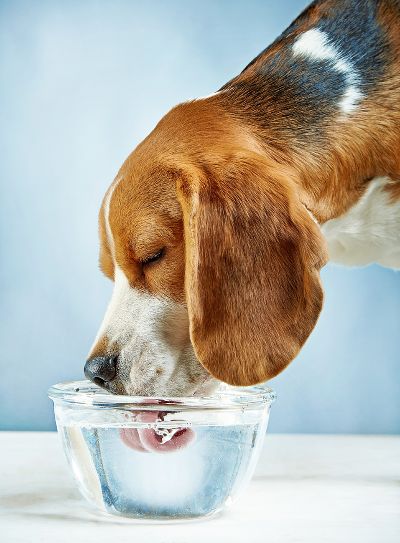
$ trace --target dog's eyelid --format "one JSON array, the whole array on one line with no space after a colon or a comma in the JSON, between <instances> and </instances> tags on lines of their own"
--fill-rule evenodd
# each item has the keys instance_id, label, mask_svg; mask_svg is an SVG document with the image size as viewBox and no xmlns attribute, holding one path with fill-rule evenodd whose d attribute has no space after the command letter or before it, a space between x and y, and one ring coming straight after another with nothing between
<instances>
[{"instance_id":1,"label":"dog's eyelid","mask_svg":"<svg viewBox=\"0 0 400 543\"><path fill-rule=\"evenodd\" d=\"M154 262L158 260L163 257L165 252L165 248L161 248L161 249L154 253L150 256L146 258L141 260L142 265L146 265Z\"/></svg>"}]
</instances>

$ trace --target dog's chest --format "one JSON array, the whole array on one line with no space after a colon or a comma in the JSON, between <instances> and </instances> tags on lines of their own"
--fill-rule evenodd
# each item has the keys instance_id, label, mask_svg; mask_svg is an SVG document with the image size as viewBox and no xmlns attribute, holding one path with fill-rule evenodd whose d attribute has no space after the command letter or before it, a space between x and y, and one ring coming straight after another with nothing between
<instances>
[{"instance_id":1,"label":"dog's chest","mask_svg":"<svg viewBox=\"0 0 400 543\"><path fill-rule=\"evenodd\" d=\"M400 269L400 199L392 200L390 191L384 188L392 181L385 177L379 177L372 180L367 190L357 203L342 216L329 220L322 225L321 229L327 241L330 260L341 264L358 266L365 265L375 262L387 267Z\"/></svg>"}]
</instances>

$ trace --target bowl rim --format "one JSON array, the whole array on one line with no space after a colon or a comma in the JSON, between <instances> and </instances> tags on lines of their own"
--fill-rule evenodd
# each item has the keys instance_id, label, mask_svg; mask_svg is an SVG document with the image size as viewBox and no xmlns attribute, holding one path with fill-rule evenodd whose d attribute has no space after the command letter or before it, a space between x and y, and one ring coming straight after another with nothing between
<instances>
[{"instance_id":1,"label":"bowl rim","mask_svg":"<svg viewBox=\"0 0 400 543\"><path fill-rule=\"evenodd\" d=\"M251 387L233 387L223 384L216 392L209 396L171 397L152 397L121 395L114 395L87 380L79 381L66 381L52 385L48 390L48 396L55 402L73 404L84 406L116 408L121 407L139 408L145 410L153 410L162 411L164 407L169 410L175 408L180 410L191 409L241 409L262 408L273 403L276 399L276 394L271 388L259 385Z\"/></svg>"}]
</instances>

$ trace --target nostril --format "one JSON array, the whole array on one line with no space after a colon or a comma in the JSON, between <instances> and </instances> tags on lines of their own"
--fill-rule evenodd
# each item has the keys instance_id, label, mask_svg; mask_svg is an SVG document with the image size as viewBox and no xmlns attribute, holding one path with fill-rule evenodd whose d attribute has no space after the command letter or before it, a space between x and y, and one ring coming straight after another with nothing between
<instances>
[{"instance_id":1,"label":"nostril","mask_svg":"<svg viewBox=\"0 0 400 543\"><path fill-rule=\"evenodd\" d=\"M93 382L97 385L101 387L105 386L105 384L106 382L102 379L98 377L94 377L92 380L92 382Z\"/></svg>"},{"instance_id":2,"label":"nostril","mask_svg":"<svg viewBox=\"0 0 400 543\"><path fill-rule=\"evenodd\" d=\"M86 377L96 384L100 386L104 386L104 384L110 382L115 378L116 372L117 356L113 356L99 357L100 356L87 360L84 368L84 372Z\"/></svg>"}]
</instances>

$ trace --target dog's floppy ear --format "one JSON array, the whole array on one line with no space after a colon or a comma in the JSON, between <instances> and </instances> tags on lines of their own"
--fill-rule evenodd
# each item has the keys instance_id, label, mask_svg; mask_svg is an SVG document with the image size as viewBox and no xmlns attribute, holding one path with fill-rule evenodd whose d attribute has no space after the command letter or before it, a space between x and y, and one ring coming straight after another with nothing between
<instances>
[{"instance_id":1,"label":"dog's floppy ear","mask_svg":"<svg viewBox=\"0 0 400 543\"><path fill-rule=\"evenodd\" d=\"M190 323L191 340L197 357L201 363L214 377L227 383L242 386L259 383L275 376L293 360L315 326L324 299L318 271L326 262L325 246L318 227L298 198L294 185L275 170L260 156L246 152L235 155L221 162L194 170L180 177L177 183L178 196L183 212L186 253L185 286Z\"/></svg>"}]
</instances>

